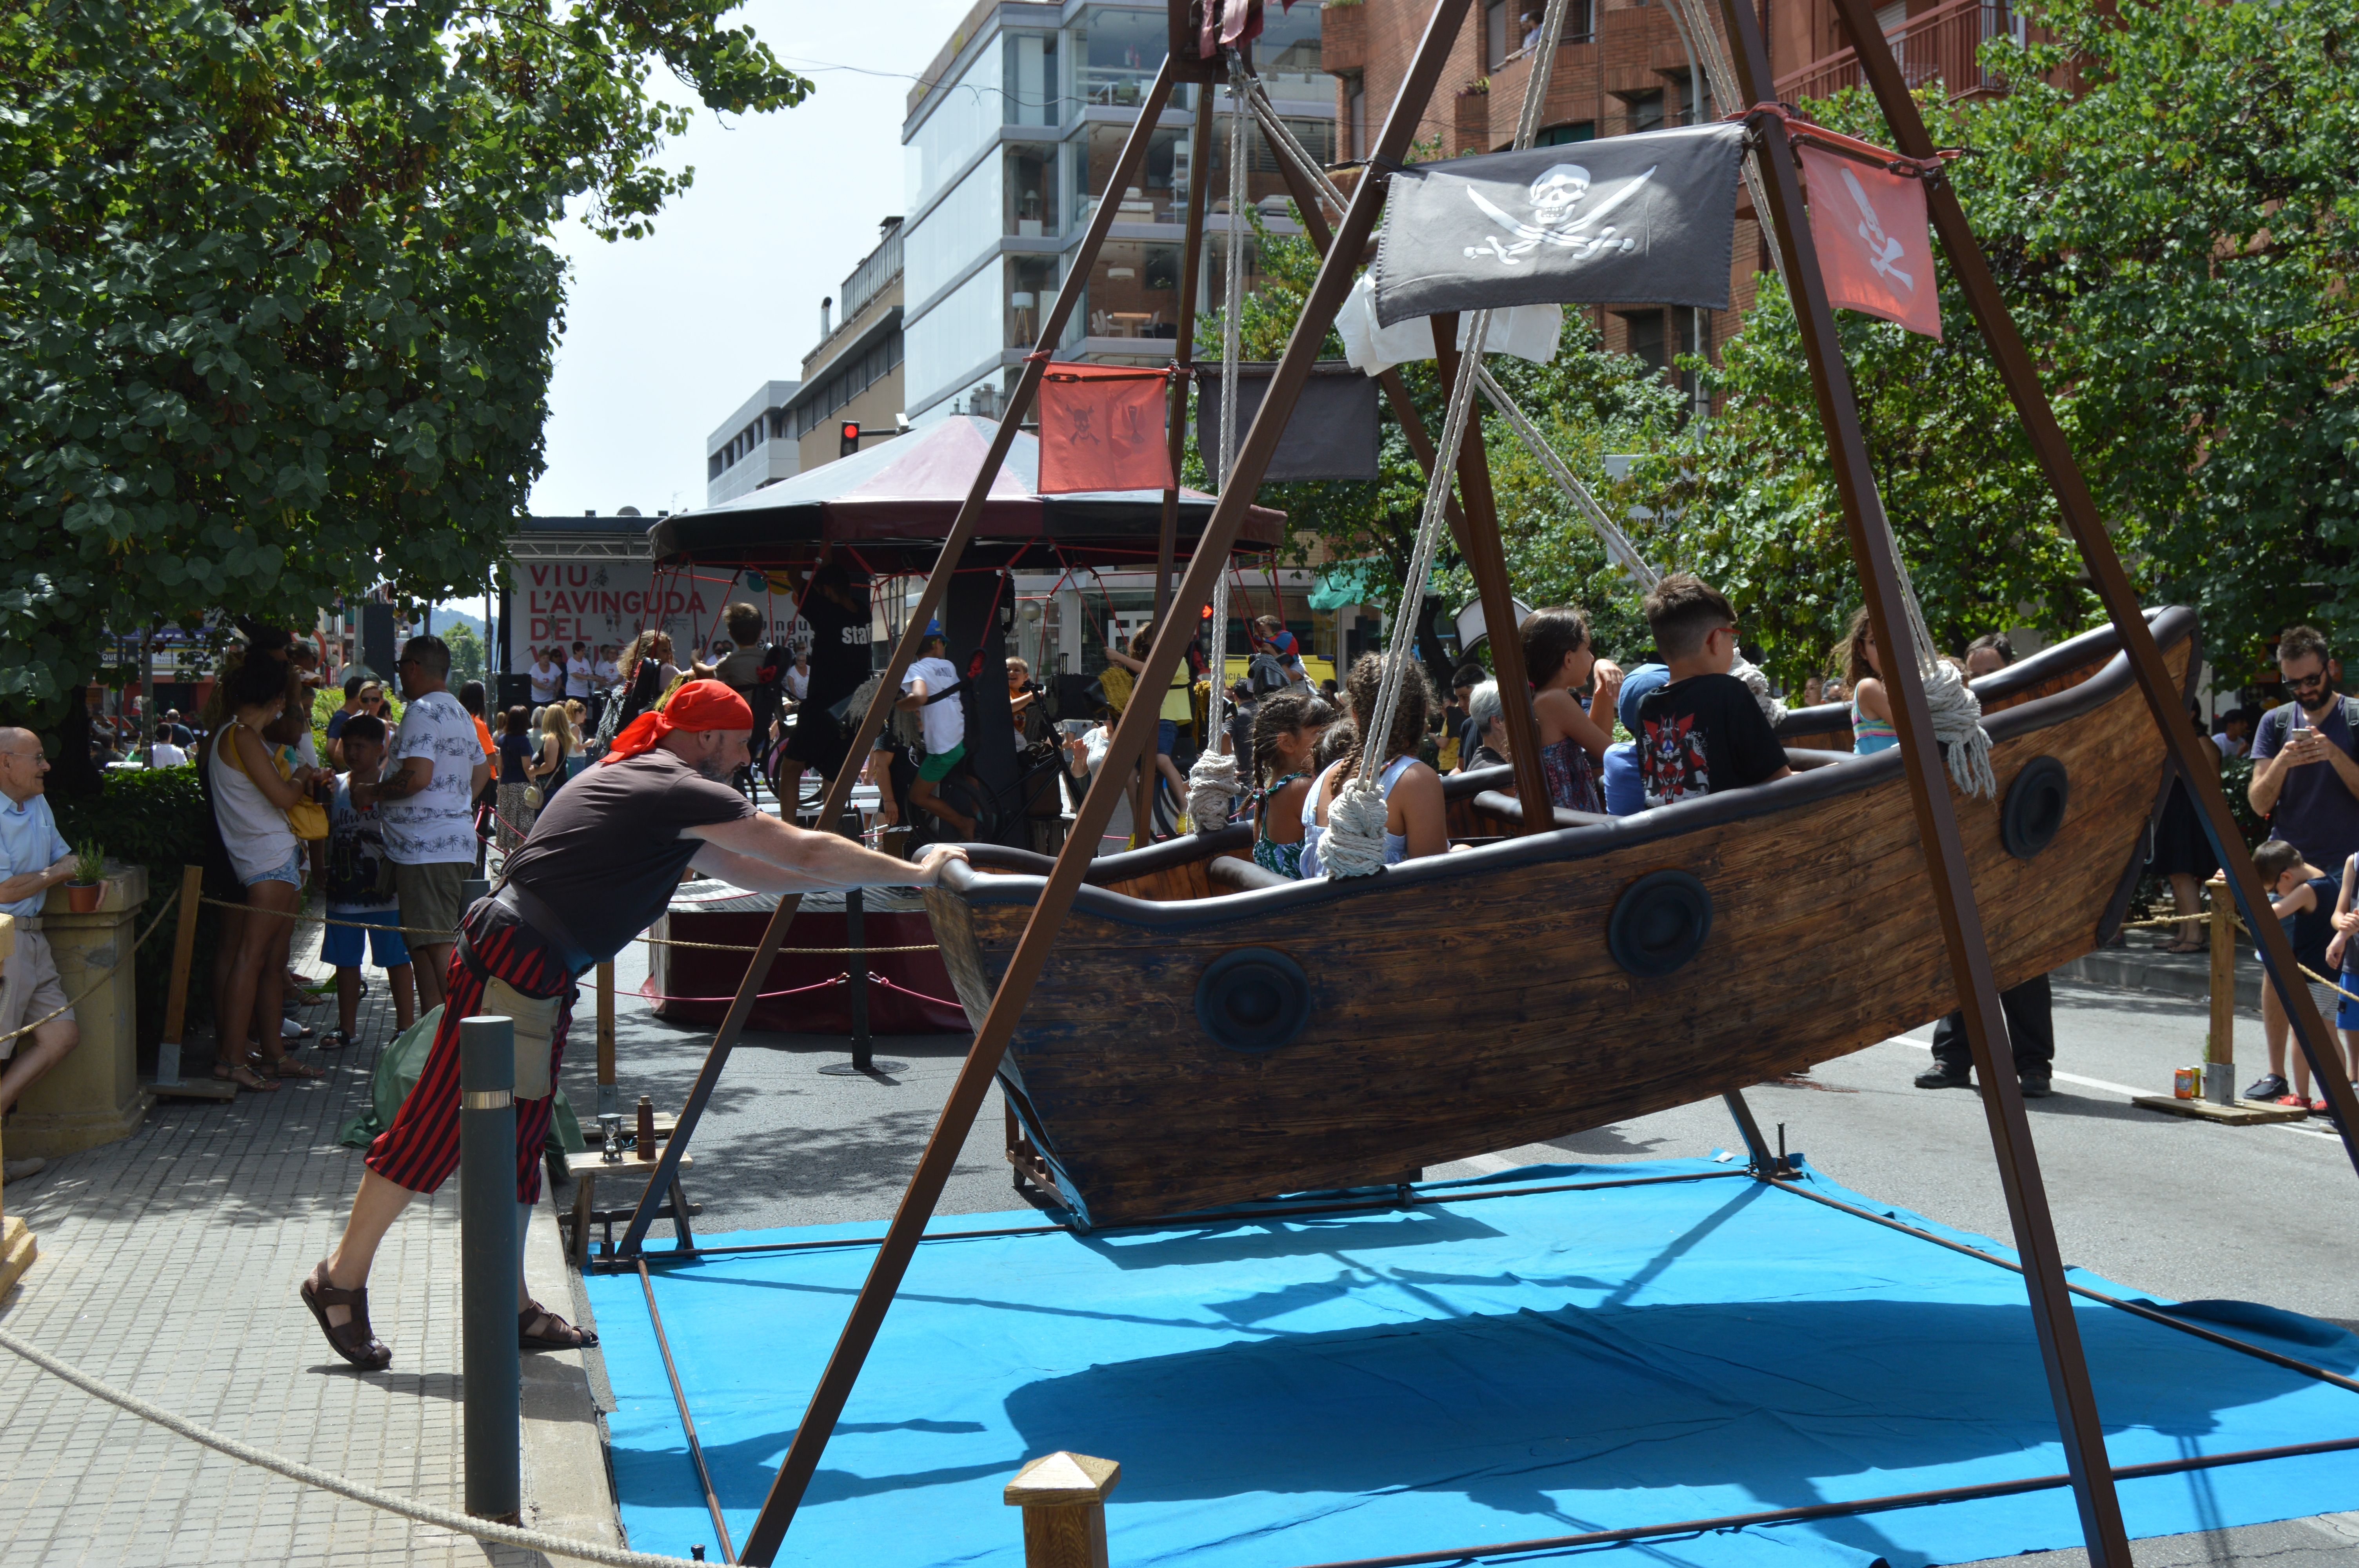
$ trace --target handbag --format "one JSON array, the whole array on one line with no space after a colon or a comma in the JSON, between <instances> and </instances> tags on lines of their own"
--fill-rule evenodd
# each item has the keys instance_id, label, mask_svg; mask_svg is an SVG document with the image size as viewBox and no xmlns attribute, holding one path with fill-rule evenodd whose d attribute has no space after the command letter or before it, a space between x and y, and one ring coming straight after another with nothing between
<instances>
[{"instance_id":1,"label":"handbag","mask_svg":"<svg viewBox=\"0 0 2359 1568\"><path fill-rule=\"evenodd\" d=\"M329 836L329 821L326 807L315 799L306 795L284 811L288 827L298 839L306 842L324 841ZM233 737L224 737L241 771L251 780L253 775ZM291 777L291 769L283 759L274 759L280 777L284 780ZM233 720L229 727L232 730L244 727Z\"/></svg>"},{"instance_id":2,"label":"handbag","mask_svg":"<svg viewBox=\"0 0 2359 1568\"><path fill-rule=\"evenodd\" d=\"M527 784L525 790L524 800L527 808L538 811L543 804L543 794L538 784Z\"/></svg>"}]
</instances>

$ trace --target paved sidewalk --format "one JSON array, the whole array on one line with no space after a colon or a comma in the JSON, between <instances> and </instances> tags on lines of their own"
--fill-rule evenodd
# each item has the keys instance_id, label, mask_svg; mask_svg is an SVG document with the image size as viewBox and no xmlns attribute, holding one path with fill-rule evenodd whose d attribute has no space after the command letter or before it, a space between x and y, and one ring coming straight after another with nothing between
<instances>
[{"instance_id":1,"label":"paved sidewalk","mask_svg":"<svg viewBox=\"0 0 2359 1568\"><path fill-rule=\"evenodd\" d=\"M363 1376L331 1353L296 1295L299 1281L333 1244L362 1171L360 1152L334 1143L342 1124L369 1107L369 1072L396 1031L383 975L372 968L356 1044L341 1052L299 1051L331 1076L222 1103L162 1101L131 1139L61 1160L5 1195L38 1236L40 1258L0 1308L0 1325L93 1375L226 1434L426 1503L462 1506L457 1183L412 1206L386 1238L372 1284L372 1318L396 1358L388 1372ZM532 1564L545 1560L416 1524L219 1455L94 1399L0 1351L0 1560L14 1568L198 1568L202 1565ZM579 1354L527 1357L528 1420L526 1523L577 1535L612 1513ZM533 1227L535 1292L573 1316L546 1206ZM295 942L299 973L328 974L315 957L321 926L305 925ZM300 1015L321 1033L335 1023L332 998Z\"/></svg>"}]
</instances>

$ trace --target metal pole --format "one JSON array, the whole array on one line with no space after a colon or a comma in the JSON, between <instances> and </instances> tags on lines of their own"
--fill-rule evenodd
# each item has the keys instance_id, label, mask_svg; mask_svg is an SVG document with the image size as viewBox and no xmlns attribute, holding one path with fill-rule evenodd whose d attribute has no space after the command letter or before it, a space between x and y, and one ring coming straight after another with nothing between
<instances>
[{"instance_id":1,"label":"metal pole","mask_svg":"<svg viewBox=\"0 0 2359 1568\"><path fill-rule=\"evenodd\" d=\"M873 1070L869 1012L869 1000L864 935L864 897L862 889L849 889L844 899L848 955L853 1061L854 1070L864 1073Z\"/></svg>"},{"instance_id":2,"label":"metal pole","mask_svg":"<svg viewBox=\"0 0 2359 1568\"><path fill-rule=\"evenodd\" d=\"M2359 1103L2332 1033L2312 1002L2284 928L2276 918L2226 801L2216 766L2205 756L2131 584L1960 204L1946 179L1927 180L1930 215L2091 575L2171 755L2196 803L2234 900L2312 1067L2354 1170L2359 1170ZM1930 158L1934 146L1886 43L1855 51L1902 154ZM1837 0L1854 38L1881 39L1869 7L1854 0Z\"/></svg>"},{"instance_id":3,"label":"metal pole","mask_svg":"<svg viewBox=\"0 0 2359 1568\"><path fill-rule=\"evenodd\" d=\"M1878 644L1887 653L1887 685L1901 698L1895 713L1914 816L1953 983L1957 986L1995 1156L2026 1279L2028 1304L2063 1442L2087 1552L2094 1568L2118 1568L2131 1561L2099 1415L2019 1085L1945 766L1939 753L1893 550L1803 203L1795 153L1780 124L1771 122L1763 137L1761 166L1821 422L1847 528ZM1751 0L1721 0L1745 101L1757 104L1775 91L1768 55ZM1854 29L1873 27L1873 17L1845 0Z\"/></svg>"},{"instance_id":4,"label":"metal pole","mask_svg":"<svg viewBox=\"0 0 2359 1568\"><path fill-rule=\"evenodd\" d=\"M1093 789L1084 799L1073 831L1043 887L897 1211L745 1543L742 1560L758 1565L770 1563L802 1498L1014 1033L1016 1025L1084 877L1115 797ZM1372 233L1382 200L1382 182L1368 178L1356 189L1337 240L1318 276L1236 460L1173 599L1176 604L1197 604L1208 599L1311 367L1353 279L1351 262ZM1376 148L1380 164L1401 158L1447 59L1469 0L1439 0ZM1157 718L1153 706L1134 701L1125 709L1104 763L1121 777L1152 745ZM1192 633L1171 618L1159 629L1138 683L1151 693L1167 685ZM1168 56L1148 104L1158 108L1176 71Z\"/></svg>"},{"instance_id":5,"label":"metal pole","mask_svg":"<svg viewBox=\"0 0 2359 1568\"><path fill-rule=\"evenodd\" d=\"M467 1018L461 1022L462 1066L461 1184L464 1505L469 1515L515 1523L520 1519L521 1368L516 1321L518 1285L516 1114L513 1104L515 1054L513 1020L504 1015Z\"/></svg>"},{"instance_id":6,"label":"metal pole","mask_svg":"<svg viewBox=\"0 0 2359 1568\"><path fill-rule=\"evenodd\" d=\"M877 689L822 800L817 820L825 823L840 819L868 752L881 731L926 625L940 612L951 578L980 522L984 503L1046 373L1047 355L1059 341L1083 289L1065 287L1043 324L1035 356L1027 359L990 447L878 682ZM624 1260L635 1259L753 1006L754 1000L799 907L799 894L781 898L681 1110L674 1133L664 1144L659 1165L636 1206L615 1255ZM1178 75L1168 58L1143 105L1071 264L1071 274L1084 277L1102 249L1120 207L1120 192L1143 164L1151 136ZM1116 779L1132 762L1109 763ZM1103 832L1106 814L1100 813L1093 832Z\"/></svg>"}]
</instances>

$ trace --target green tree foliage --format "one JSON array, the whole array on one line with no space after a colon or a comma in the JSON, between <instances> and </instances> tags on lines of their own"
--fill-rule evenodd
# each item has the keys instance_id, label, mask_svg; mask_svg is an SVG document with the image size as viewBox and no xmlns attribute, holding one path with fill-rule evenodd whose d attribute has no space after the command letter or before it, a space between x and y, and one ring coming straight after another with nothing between
<instances>
[{"instance_id":1,"label":"green tree foliage","mask_svg":"<svg viewBox=\"0 0 2359 1568\"><path fill-rule=\"evenodd\" d=\"M480 681L485 679L486 657L484 642L470 624L462 622L453 623L442 636L451 653L451 663L449 680L453 689L469 681Z\"/></svg>"},{"instance_id":2,"label":"green tree foliage","mask_svg":"<svg viewBox=\"0 0 2359 1568\"><path fill-rule=\"evenodd\" d=\"M1971 149L1950 174L2105 516L2148 601L2190 600L2203 613L2211 655L2232 672L2257 671L2282 625L2314 618L2347 643L2359 634L2359 530L2351 469L2359 446L2359 320L2349 294L2359 187L2359 71L2347 3L2294 0L2271 5L2173 0L2118 8L2096 0L2050 0L2037 18L2053 40L2023 54L2002 39L1984 46L1984 62L2010 80L2007 96L1945 107L1932 92L1922 101L1936 137ZM1838 318L1878 483L1935 634L1948 644L2024 622L2062 633L2093 612L2076 559L1954 280L1940 264L1945 343L1845 314ZM1667 551L1726 587L1788 677L1817 665L1858 596L1788 302L1769 279L1714 383L1730 396L1725 416L1669 449L1649 472L1654 500L1683 516ZM1873 100L1856 91L1810 109L1825 123L1889 143Z\"/></svg>"},{"instance_id":3,"label":"green tree foliage","mask_svg":"<svg viewBox=\"0 0 2359 1568\"><path fill-rule=\"evenodd\" d=\"M541 433L566 270L549 236L570 204L603 238L637 237L691 176L654 161L691 112L649 95L649 74L665 67L709 107L741 114L793 105L810 91L745 28L723 25L734 0L528 0L497 6L441 0L392 6L331 0L0 0L0 717L54 724L97 658L103 627L195 620L210 609L307 622L314 607L387 577L424 600L478 588L543 464Z\"/></svg>"},{"instance_id":4,"label":"green tree foliage","mask_svg":"<svg viewBox=\"0 0 2359 1568\"><path fill-rule=\"evenodd\" d=\"M1546 366L1495 353L1489 361L1493 373L1578 475L1601 492L1612 491L1602 460L1607 452L1640 452L1669 441L1683 401L1678 390L1635 357L1607 352L1588 317L1568 308L1560 353ZM1518 597L1535 605L1572 601L1589 610L1606 648L1625 647L1645 630L1636 616L1637 595L1506 423L1478 399L1510 574ZM1288 560L1301 562L1314 539L1340 560L1359 562L1369 601L1394 611L1405 581L1426 492L1426 476L1388 403L1379 395L1380 476L1376 481L1319 481L1266 485L1260 500L1288 514ZM1245 296L1239 314L1241 353L1247 361L1280 358L1319 269L1319 255L1307 239L1272 235L1256 225L1264 287ZM1438 439L1446 412L1435 367L1430 361L1401 365L1399 373L1430 436ZM1446 538L1429 592L1452 606L1474 597L1473 579ZM1216 313L1200 319L1197 358L1217 366L1221 353L1221 319ZM1189 483L1204 483L1204 466L1190 449ZM1331 330L1321 357L1341 360L1342 341Z\"/></svg>"}]
</instances>

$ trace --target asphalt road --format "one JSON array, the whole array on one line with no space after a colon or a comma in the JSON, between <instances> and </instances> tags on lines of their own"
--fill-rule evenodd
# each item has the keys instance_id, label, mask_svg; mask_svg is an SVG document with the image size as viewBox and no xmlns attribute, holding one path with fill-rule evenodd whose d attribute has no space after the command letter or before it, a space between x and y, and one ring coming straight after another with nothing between
<instances>
[{"instance_id":1,"label":"asphalt road","mask_svg":"<svg viewBox=\"0 0 2359 1568\"><path fill-rule=\"evenodd\" d=\"M2173 1069L2201 1061L2206 1018L2198 1001L2060 983L2054 988L2058 1054L2053 1097L2027 1104L2044 1184L2066 1260L2159 1297L2251 1299L2359 1327L2359 1279L2346 1239L2359 1230L2359 1173L2325 1123L2227 1128L2133 1108L2133 1093L2168 1093ZM848 1054L842 1038L751 1033L730 1064L694 1144L699 1165L689 1184L705 1233L889 1217L939 1115L966 1044L958 1037L878 1040L875 1053L909 1065L880 1082L819 1073ZM1915 1089L1910 1079L1930 1062L1930 1025L1746 1094L1759 1122L1832 1180L1945 1223L2006 1241L2012 1238L1979 1094ZM1428 1171L1437 1180L1567 1158L1604 1162L1700 1155L1742 1143L1715 1098L1675 1110ZM2359 1560L2359 1516L2332 1516L2137 1544L2145 1568L2268 1562L2274 1568L2343 1568ZM631 994L644 975L643 947L618 961L618 1040L625 1103L647 1092L663 1108L678 1107L705 1054L711 1030L664 1023ZM967 1140L939 1212L966 1213L1021 1207L1001 1155L1002 1113L994 1095ZM2257 1075L2263 1054L2257 1020L2238 1021L2239 1087ZM2040 1554L2041 1568L2073 1568L2081 1552Z\"/></svg>"}]
</instances>

